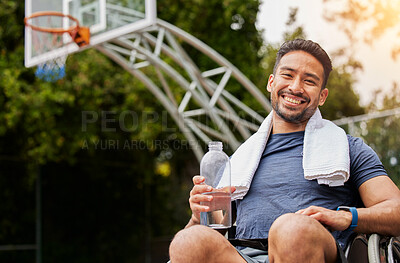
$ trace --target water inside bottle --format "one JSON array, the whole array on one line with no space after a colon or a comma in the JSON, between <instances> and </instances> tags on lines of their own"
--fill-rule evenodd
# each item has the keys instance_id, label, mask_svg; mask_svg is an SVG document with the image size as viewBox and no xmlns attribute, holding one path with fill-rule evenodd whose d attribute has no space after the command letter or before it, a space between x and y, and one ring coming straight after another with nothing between
<instances>
[{"instance_id":1,"label":"water inside bottle","mask_svg":"<svg viewBox=\"0 0 400 263\"><path fill-rule=\"evenodd\" d=\"M231 227L231 194L226 192L211 192L203 194L207 195L213 195L213 200L211 201L201 202L201 205L205 205L210 207L210 212L201 212L200 217L200 221L202 225L206 225L215 229L225 229Z\"/></svg>"}]
</instances>

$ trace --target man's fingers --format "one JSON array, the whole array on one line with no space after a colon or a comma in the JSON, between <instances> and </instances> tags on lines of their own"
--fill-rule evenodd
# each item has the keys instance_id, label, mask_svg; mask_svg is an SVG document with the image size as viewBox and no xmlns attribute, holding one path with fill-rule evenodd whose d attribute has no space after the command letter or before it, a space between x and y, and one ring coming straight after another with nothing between
<instances>
[{"instance_id":1,"label":"man's fingers","mask_svg":"<svg viewBox=\"0 0 400 263\"><path fill-rule=\"evenodd\" d=\"M193 177L192 180L194 185L201 184L205 182L205 177L197 175Z\"/></svg>"},{"instance_id":2,"label":"man's fingers","mask_svg":"<svg viewBox=\"0 0 400 263\"><path fill-rule=\"evenodd\" d=\"M212 187L207 185L195 185L192 189L190 193L190 197L191 196L204 193L206 192L210 192L212 191Z\"/></svg>"},{"instance_id":3,"label":"man's fingers","mask_svg":"<svg viewBox=\"0 0 400 263\"><path fill-rule=\"evenodd\" d=\"M300 209L302 210L298 210L297 212L294 213L297 214L303 214L303 213L305 209Z\"/></svg>"},{"instance_id":4,"label":"man's fingers","mask_svg":"<svg viewBox=\"0 0 400 263\"><path fill-rule=\"evenodd\" d=\"M310 217L316 219L318 221L324 221L324 214L319 212L313 214L311 214Z\"/></svg>"},{"instance_id":5,"label":"man's fingers","mask_svg":"<svg viewBox=\"0 0 400 263\"><path fill-rule=\"evenodd\" d=\"M327 209L320 207L315 206L311 206L309 207L308 207L304 209L299 210L295 213L298 214L307 215L311 215L322 211L327 210Z\"/></svg>"},{"instance_id":6,"label":"man's fingers","mask_svg":"<svg viewBox=\"0 0 400 263\"><path fill-rule=\"evenodd\" d=\"M200 205L199 203L192 203L191 202L190 207L193 213L208 212L210 210L209 206Z\"/></svg>"},{"instance_id":7,"label":"man's fingers","mask_svg":"<svg viewBox=\"0 0 400 263\"><path fill-rule=\"evenodd\" d=\"M198 219L201 212L207 212L211 210L210 206L204 205L202 205L202 201L203 202L207 204L211 204L209 202L213 200L215 198L211 195L207 195L203 193L211 192L215 190L210 186L205 184L205 178L202 176L197 175L192 178L194 186L190 192L189 204L193 214ZM236 191L236 187L232 186L230 188L230 192L232 193ZM224 189L229 192L229 187L228 189Z\"/></svg>"},{"instance_id":8,"label":"man's fingers","mask_svg":"<svg viewBox=\"0 0 400 263\"><path fill-rule=\"evenodd\" d=\"M204 202L209 202L213 200L213 196L209 195L197 194L198 195L194 195L189 198L189 202L197 203Z\"/></svg>"},{"instance_id":9,"label":"man's fingers","mask_svg":"<svg viewBox=\"0 0 400 263\"><path fill-rule=\"evenodd\" d=\"M236 187L235 186L231 186L231 193L234 193L236 191Z\"/></svg>"}]
</instances>

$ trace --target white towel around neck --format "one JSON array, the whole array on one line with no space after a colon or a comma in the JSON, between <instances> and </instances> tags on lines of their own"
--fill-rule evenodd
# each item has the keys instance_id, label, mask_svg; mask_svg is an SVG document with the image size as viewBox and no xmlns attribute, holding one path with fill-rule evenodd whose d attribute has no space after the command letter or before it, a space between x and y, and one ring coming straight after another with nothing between
<instances>
[{"instance_id":1,"label":"white towel around neck","mask_svg":"<svg viewBox=\"0 0 400 263\"><path fill-rule=\"evenodd\" d=\"M345 131L331 122L323 119L318 108L306 125L304 138L303 153L303 166L305 179L310 180L317 179L319 184L325 184L331 186L339 186L344 184L349 178L350 165L349 148L347 137ZM268 140L272 127L272 118L273 112L271 112L263 122L256 133L246 140L235 152L231 158L231 185L236 187L236 191L232 195L232 200L241 199L246 195L250 187L251 183Z\"/></svg>"}]
</instances>

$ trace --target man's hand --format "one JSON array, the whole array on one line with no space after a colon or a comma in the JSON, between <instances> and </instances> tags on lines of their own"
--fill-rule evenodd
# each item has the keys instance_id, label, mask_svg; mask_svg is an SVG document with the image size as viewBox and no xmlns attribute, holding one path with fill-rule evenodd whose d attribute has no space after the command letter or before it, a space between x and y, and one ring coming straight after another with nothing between
<instances>
[{"instance_id":1,"label":"man's hand","mask_svg":"<svg viewBox=\"0 0 400 263\"><path fill-rule=\"evenodd\" d=\"M342 231L347 229L350 225L352 220L352 213L345 211L338 211L327 209L322 207L314 206L307 207L309 208L298 210L295 214L300 214L309 216L315 219L330 230Z\"/></svg>"},{"instance_id":2,"label":"man's hand","mask_svg":"<svg viewBox=\"0 0 400 263\"><path fill-rule=\"evenodd\" d=\"M206 179L202 176L194 176L192 180L194 185L191 191L190 192L189 204L192 211L192 216L190 221L188 225L187 226L200 223L200 212L205 212L209 211L210 208L208 206L200 205L200 202L208 202L212 200L214 196L208 195L204 195L203 193L209 192L213 192L213 188L211 186L204 184L205 180Z\"/></svg>"},{"instance_id":3,"label":"man's hand","mask_svg":"<svg viewBox=\"0 0 400 263\"><path fill-rule=\"evenodd\" d=\"M205 184L205 178L202 176L193 176L193 182L194 186L190 192L189 204L192 211L192 216L189 222L186 227L192 226L192 225L200 223L200 212L206 212L210 211L210 207L205 205L201 205L201 202L208 202L212 201L214 197L211 195L204 195L204 193L215 191L229 191L229 190L225 188L221 189L215 189L210 186ZM232 193L237 189L232 186L230 192Z\"/></svg>"}]
</instances>

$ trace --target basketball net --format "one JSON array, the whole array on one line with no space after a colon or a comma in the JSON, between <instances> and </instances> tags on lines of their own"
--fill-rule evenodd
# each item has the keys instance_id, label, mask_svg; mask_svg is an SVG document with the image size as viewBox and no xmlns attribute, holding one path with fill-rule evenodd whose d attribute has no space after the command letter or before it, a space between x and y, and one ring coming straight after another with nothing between
<instances>
[{"instance_id":1,"label":"basketball net","mask_svg":"<svg viewBox=\"0 0 400 263\"><path fill-rule=\"evenodd\" d=\"M52 51L69 45L74 42L81 47L89 44L90 38L90 30L86 27L79 27L79 23L77 19L69 15L57 12L37 12L28 17L25 18L25 25L31 30L33 50L32 49L33 55L45 54ZM38 78L48 82L54 82L65 77L65 65L68 54L68 49L64 48L56 57L49 57L49 59L44 62L38 64L35 74Z\"/></svg>"}]
</instances>

